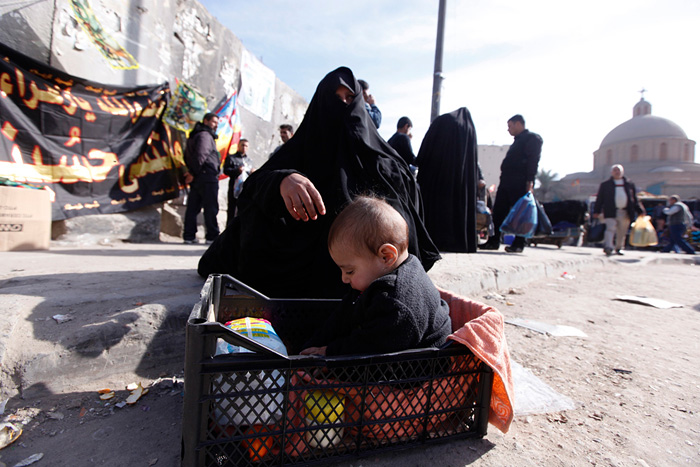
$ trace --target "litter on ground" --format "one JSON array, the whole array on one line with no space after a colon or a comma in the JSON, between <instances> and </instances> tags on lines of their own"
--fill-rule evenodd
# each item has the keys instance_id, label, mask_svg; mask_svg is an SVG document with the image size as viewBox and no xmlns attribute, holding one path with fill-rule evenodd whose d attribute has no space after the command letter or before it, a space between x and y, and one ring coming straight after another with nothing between
<instances>
[{"instance_id":1,"label":"litter on ground","mask_svg":"<svg viewBox=\"0 0 700 467\"><path fill-rule=\"evenodd\" d=\"M645 297L641 296L621 295L615 296L615 300L623 301L651 306L657 308L661 309L680 308L684 305L670 302L660 299Z\"/></svg>"},{"instance_id":2,"label":"litter on ground","mask_svg":"<svg viewBox=\"0 0 700 467\"><path fill-rule=\"evenodd\" d=\"M548 324L525 318L509 318L504 321L509 324L522 327L544 334L548 334L557 337L588 337L585 333L577 328L569 326Z\"/></svg>"}]
</instances>

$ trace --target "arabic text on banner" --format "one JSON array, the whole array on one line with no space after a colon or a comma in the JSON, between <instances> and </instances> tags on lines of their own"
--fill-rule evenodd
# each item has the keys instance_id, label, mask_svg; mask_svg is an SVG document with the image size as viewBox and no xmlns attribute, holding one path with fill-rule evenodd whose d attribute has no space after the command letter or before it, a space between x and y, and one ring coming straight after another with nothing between
<instances>
[{"instance_id":1,"label":"arabic text on banner","mask_svg":"<svg viewBox=\"0 0 700 467\"><path fill-rule=\"evenodd\" d=\"M179 178L183 170L182 148L169 127L163 124L160 118L168 100L168 84L130 88L104 85L77 78L38 62L0 44L0 169L0 175L15 181L43 185L56 193L51 212L53 221L88 214L123 212L177 197L179 193Z\"/></svg>"}]
</instances>

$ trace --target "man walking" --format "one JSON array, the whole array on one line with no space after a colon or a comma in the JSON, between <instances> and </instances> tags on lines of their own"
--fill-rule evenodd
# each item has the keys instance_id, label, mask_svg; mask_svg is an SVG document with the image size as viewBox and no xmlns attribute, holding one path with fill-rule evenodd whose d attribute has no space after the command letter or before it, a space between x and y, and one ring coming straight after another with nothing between
<instances>
[{"instance_id":1,"label":"man walking","mask_svg":"<svg viewBox=\"0 0 700 467\"><path fill-rule=\"evenodd\" d=\"M669 199L669 206L663 209L663 213L668 216L667 224L669 229L670 243L664 247L663 252L669 252L672 250L679 252L679 248L689 254L695 255L695 250L683 237L686 231L693 223L693 217L687 205L680 201L679 195L672 195Z\"/></svg>"},{"instance_id":2,"label":"man walking","mask_svg":"<svg viewBox=\"0 0 700 467\"><path fill-rule=\"evenodd\" d=\"M390 146L395 149L400 156L404 159L409 166L415 165L416 157L413 152L411 142L411 136L412 122L408 117L404 116L398 120L396 133L387 141ZM415 169L412 167L412 171Z\"/></svg>"},{"instance_id":3,"label":"man walking","mask_svg":"<svg viewBox=\"0 0 700 467\"><path fill-rule=\"evenodd\" d=\"M229 176L227 214L227 227L231 224L235 216L237 202L237 198L240 193L242 183L244 179L238 180L244 174L246 179L250 169L249 159L246 155L249 143L247 139L241 139L238 144L237 152L226 159L223 169L224 174Z\"/></svg>"},{"instance_id":4,"label":"man walking","mask_svg":"<svg viewBox=\"0 0 700 467\"><path fill-rule=\"evenodd\" d=\"M535 177L537 173L543 141L539 135L530 131L525 128L525 121L522 115L517 114L509 119L507 123L509 134L514 137L514 142L510 147L501 165L500 181L492 214L494 226L494 233L485 244L479 247L488 250L498 250L500 245L500 227L510 211L517 201L528 192L533 190ZM506 253L519 253L523 251L525 246L525 238L516 236L511 245L505 248Z\"/></svg>"},{"instance_id":5,"label":"man walking","mask_svg":"<svg viewBox=\"0 0 700 467\"><path fill-rule=\"evenodd\" d=\"M624 177L624 167L619 164L611 166L611 178L601 183L597 195L594 210L593 217L598 218L603 215L605 225L604 244L604 251L607 256L614 254L622 255L622 253L631 220L636 218L639 214L644 213L644 208L637 198L635 185Z\"/></svg>"},{"instance_id":6,"label":"man walking","mask_svg":"<svg viewBox=\"0 0 700 467\"><path fill-rule=\"evenodd\" d=\"M359 79L358 82L362 88L363 97L365 101L365 107L377 129L379 128L381 124L382 116L381 112L377 107L375 99L373 95L369 93L369 85L367 81Z\"/></svg>"},{"instance_id":7,"label":"man walking","mask_svg":"<svg viewBox=\"0 0 700 467\"><path fill-rule=\"evenodd\" d=\"M207 113L201 122L196 124L189 137L184 155L186 165L192 178L185 216L183 239L185 243L191 244L196 243L197 219L199 213L203 208L207 243L211 243L219 234L217 216L219 208L218 203L218 183L220 156L216 146L216 131L218 127L218 116L213 113Z\"/></svg>"}]
</instances>

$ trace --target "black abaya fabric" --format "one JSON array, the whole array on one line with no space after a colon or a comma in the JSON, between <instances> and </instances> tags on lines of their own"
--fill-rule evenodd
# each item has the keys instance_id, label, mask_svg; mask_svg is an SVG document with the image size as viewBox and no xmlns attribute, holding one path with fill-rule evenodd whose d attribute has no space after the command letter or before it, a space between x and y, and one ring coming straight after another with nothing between
<instances>
[{"instance_id":1,"label":"black abaya fabric","mask_svg":"<svg viewBox=\"0 0 700 467\"><path fill-rule=\"evenodd\" d=\"M478 178L477 140L473 123L469 111L463 107L451 113L439 116L432 123L423 139L417 158L418 172L417 178L424 202L425 224L431 237L441 252L475 252L477 247L476 220L476 191Z\"/></svg>"},{"instance_id":2,"label":"black abaya fabric","mask_svg":"<svg viewBox=\"0 0 700 467\"><path fill-rule=\"evenodd\" d=\"M440 256L422 221L422 208L419 191L407 165L379 135L365 108L360 85L349 68L341 67L327 75L319 84L303 120L294 136L260 168L247 179L238 200L239 217L210 247L200 260L198 271L202 277L212 273L227 273L271 297L298 298L341 298L348 289L342 282L340 271L328 254L327 237L330 225L342 207L356 195L370 193L383 197L404 216L410 228L409 251L420 259L427 271ZM288 212L280 193L280 182L291 173L300 173L311 181L322 196L327 214L306 222L294 220ZM351 89L355 95L353 102L347 106L334 93L341 83Z\"/></svg>"}]
</instances>

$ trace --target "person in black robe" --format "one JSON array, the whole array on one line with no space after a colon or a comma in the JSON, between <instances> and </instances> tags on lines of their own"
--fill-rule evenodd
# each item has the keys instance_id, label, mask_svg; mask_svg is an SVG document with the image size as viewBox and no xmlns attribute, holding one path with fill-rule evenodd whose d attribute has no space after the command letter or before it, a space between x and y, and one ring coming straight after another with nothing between
<instances>
[{"instance_id":1,"label":"person in black robe","mask_svg":"<svg viewBox=\"0 0 700 467\"><path fill-rule=\"evenodd\" d=\"M328 74L319 84L303 120L294 136L261 167L248 178L238 200L239 215L202 256L197 270L203 278L212 273L230 274L249 286L271 297L298 298L341 298L347 290L337 266L333 262L328 251L327 238L330 226L337 214L355 195L371 193L384 198L406 219L410 231L409 252L419 258L427 272L440 257L423 223L420 193L407 165L379 135L365 108L361 87L350 69L341 67Z\"/></svg>"},{"instance_id":2,"label":"person in black robe","mask_svg":"<svg viewBox=\"0 0 700 467\"><path fill-rule=\"evenodd\" d=\"M424 137L417 157L418 173L417 178L424 203L425 224L431 237L440 251L475 253L477 245L476 210L478 175L477 144L476 134L470 113L466 108L462 107L454 112L437 117L432 123Z\"/></svg>"}]
</instances>

